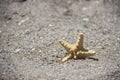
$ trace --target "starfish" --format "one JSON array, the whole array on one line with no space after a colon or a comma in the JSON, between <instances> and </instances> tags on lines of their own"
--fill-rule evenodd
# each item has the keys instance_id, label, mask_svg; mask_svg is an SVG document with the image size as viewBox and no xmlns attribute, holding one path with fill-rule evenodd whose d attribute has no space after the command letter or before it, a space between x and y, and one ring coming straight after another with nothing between
<instances>
[{"instance_id":1,"label":"starfish","mask_svg":"<svg viewBox=\"0 0 120 80\"><path fill-rule=\"evenodd\" d=\"M75 43L77 44L71 44L63 40L60 40L59 42L65 49L68 53L66 56L61 59L62 64L63 63L68 60L72 58L75 59L85 58L91 56L95 55L95 51L86 49L83 47L83 43L84 37L82 33L81 33L79 37L77 42Z\"/></svg>"}]
</instances>

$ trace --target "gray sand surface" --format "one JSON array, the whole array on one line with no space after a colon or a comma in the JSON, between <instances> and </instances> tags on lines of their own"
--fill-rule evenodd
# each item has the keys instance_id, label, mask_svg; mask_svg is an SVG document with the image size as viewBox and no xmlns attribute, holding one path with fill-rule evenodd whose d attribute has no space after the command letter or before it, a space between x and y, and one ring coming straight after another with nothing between
<instances>
[{"instance_id":1,"label":"gray sand surface","mask_svg":"<svg viewBox=\"0 0 120 80\"><path fill-rule=\"evenodd\" d=\"M19 2L16 0L0 0L0 80L120 80L120 0L28 0L23 2ZM63 64L59 64L59 62L66 53L65 49L57 42L61 39L65 39L67 41L71 43L75 43L80 33L83 33L85 37L84 46L96 51L96 55L92 57L93 59L84 59L86 60L80 59L76 60L72 59L68 61Z\"/></svg>"}]
</instances>

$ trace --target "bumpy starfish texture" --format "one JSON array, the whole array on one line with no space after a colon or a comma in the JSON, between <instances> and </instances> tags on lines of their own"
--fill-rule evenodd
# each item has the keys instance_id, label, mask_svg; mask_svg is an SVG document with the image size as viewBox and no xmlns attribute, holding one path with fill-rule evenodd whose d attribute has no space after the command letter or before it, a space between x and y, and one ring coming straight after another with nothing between
<instances>
[{"instance_id":1,"label":"bumpy starfish texture","mask_svg":"<svg viewBox=\"0 0 120 80\"><path fill-rule=\"evenodd\" d=\"M75 59L84 58L95 55L95 51L86 49L83 47L83 42L84 38L83 34L80 34L80 35L77 42L75 43L77 44L71 44L63 40L60 40L59 43L65 48L68 53L65 57L63 57L61 61L62 63L72 58Z\"/></svg>"}]
</instances>

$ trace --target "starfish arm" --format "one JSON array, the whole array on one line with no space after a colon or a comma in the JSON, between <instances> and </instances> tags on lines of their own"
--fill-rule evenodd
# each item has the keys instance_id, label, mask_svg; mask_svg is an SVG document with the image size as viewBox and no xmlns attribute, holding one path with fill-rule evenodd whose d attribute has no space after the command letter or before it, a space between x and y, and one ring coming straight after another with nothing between
<instances>
[{"instance_id":1,"label":"starfish arm","mask_svg":"<svg viewBox=\"0 0 120 80\"><path fill-rule=\"evenodd\" d=\"M87 50L89 51L79 51L77 54L78 57L80 58L84 58L95 55L95 51L91 50Z\"/></svg>"},{"instance_id":2,"label":"starfish arm","mask_svg":"<svg viewBox=\"0 0 120 80\"><path fill-rule=\"evenodd\" d=\"M62 57L61 63L63 63L68 60L72 58L73 57L72 54L68 54L68 55L63 58Z\"/></svg>"},{"instance_id":3,"label":"starfish arm","mask_svg":"<svg viewBox=\"0 0 120 80\"><path fill-rule=\"evenodd\" d=\"M71 52L73 48L73 45L68 43L69 42L63 41L65 40L60 40L59 43L65 48L68 53L72 53Z\"/></svg>"},{"instance_id":4,"label":"starfish arm","mask_svg":"<svg viewBox=\"0 0 120 80\"><path fill-rule=\"evenodd\" d=\"M89 50L82 53L89 56L91 56L95 55L95 51L91 50Z\"/></svg>"},{"instance_id":5,"label":"starfish arm","mask_svg":"<svg viewBox=\"0 0 120 80\"><path fill-rule=\"evenodd\" d=\"M77 42L76 41L76 46L78 50L84 49L83 48L83 42L84 38L83 34L80 34L80 35Z\"/></svg>"}]
</instances>

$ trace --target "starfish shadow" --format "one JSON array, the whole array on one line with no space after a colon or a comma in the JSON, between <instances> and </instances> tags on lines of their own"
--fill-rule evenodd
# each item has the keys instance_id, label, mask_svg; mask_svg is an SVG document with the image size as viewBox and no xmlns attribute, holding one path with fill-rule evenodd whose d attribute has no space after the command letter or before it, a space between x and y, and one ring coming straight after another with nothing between
<instances>
[{"instance_id":1,"label":"starfish shadow","mask_svg":"<svg viewBox=\"0 0 120 80\"><path fill-rule=\"evenodd\" d=\"M86 59L91 59L97 61L99 61L99 59L91 57L89 57Z\"/></svg>"},{"instance_id":2,"label":"starfish shadow","mask_svg":"<svg viewBox=\"0 0 120 80\"><path fill-rule=\"evenodd\" d=\"M99 59L91 57L88 57L84 58L78 58L74 60L82 60L91 59L97 61L99 61Z\"/></svg>"}]
</instances>

